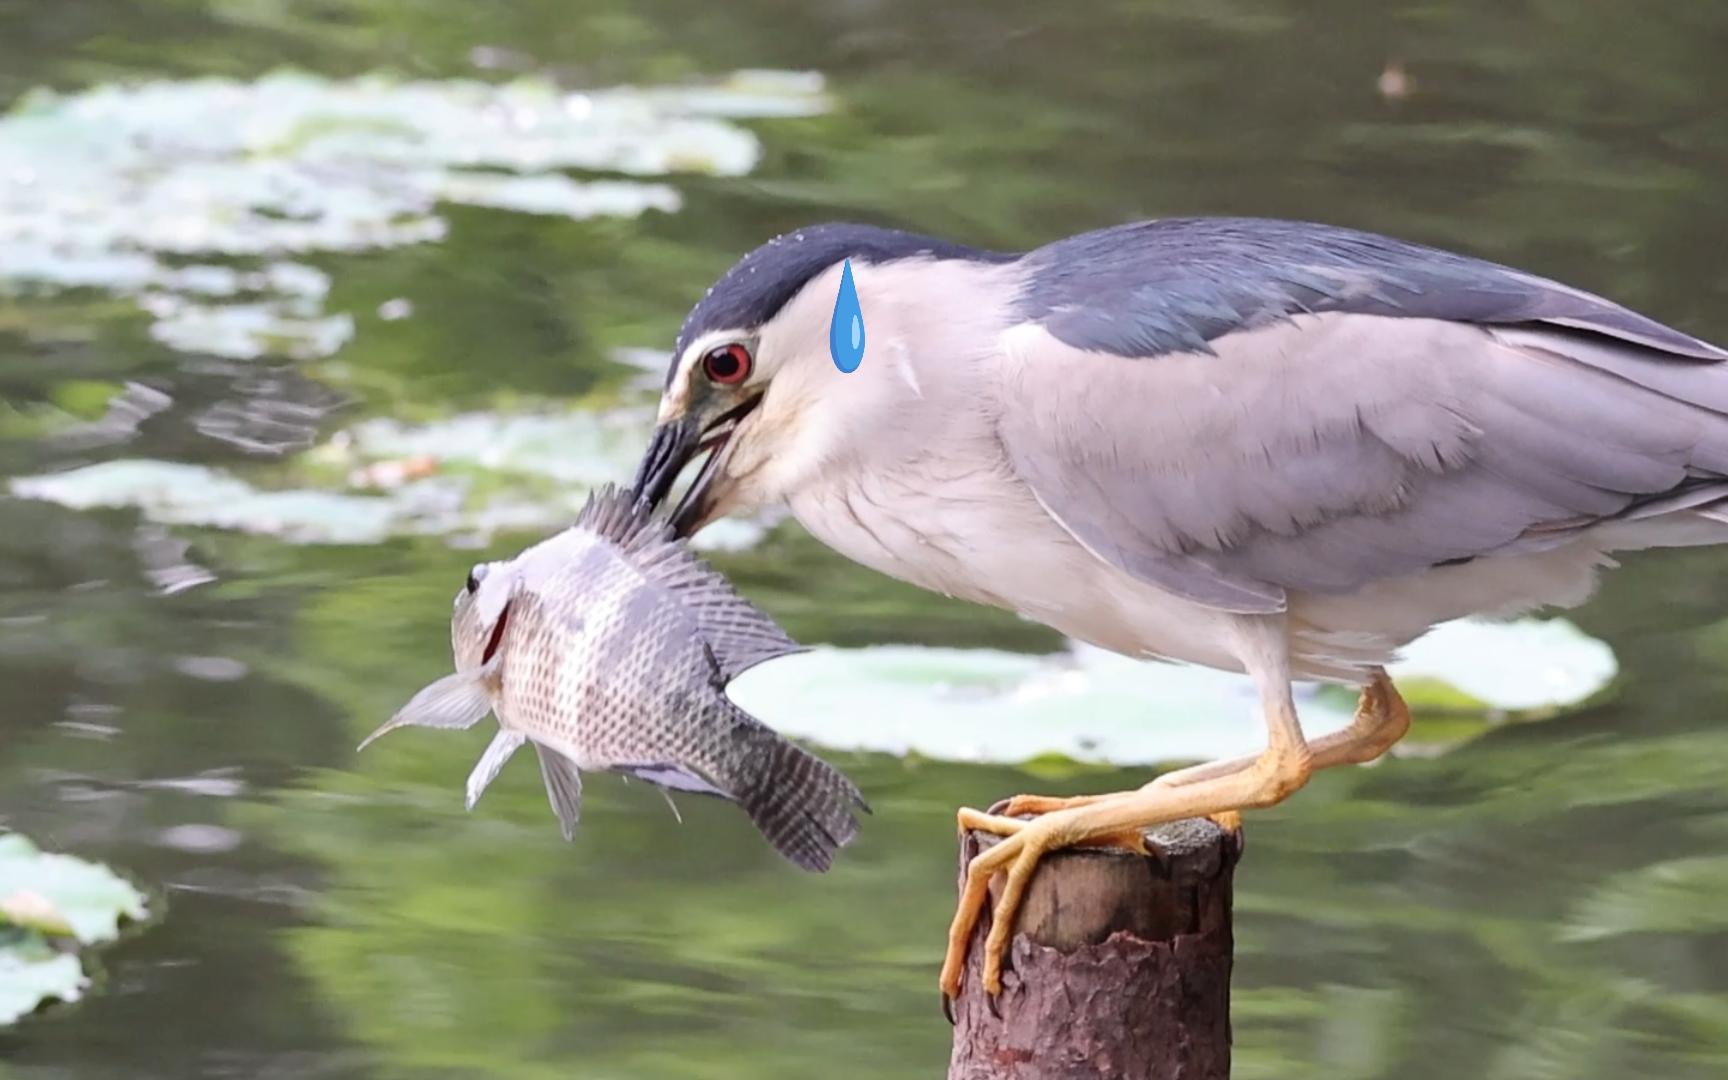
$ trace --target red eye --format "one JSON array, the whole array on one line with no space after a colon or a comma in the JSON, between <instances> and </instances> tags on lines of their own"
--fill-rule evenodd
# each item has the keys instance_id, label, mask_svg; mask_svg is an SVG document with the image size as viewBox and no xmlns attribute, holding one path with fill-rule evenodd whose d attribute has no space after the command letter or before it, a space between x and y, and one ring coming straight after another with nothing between
<instances>
[{"instance_id":1,"label":"red eye","mask_svg":"<svg viewBox=\"0 0 1728 1080\"><path fill-rule=\"evenodd\" d=\"M752 359L750 353L743 345L734 343L715 348L704 356L702 363L704 372L709 379L719 384L734 385L744 382L751 375Z\"/></svg>"}]
</instances>

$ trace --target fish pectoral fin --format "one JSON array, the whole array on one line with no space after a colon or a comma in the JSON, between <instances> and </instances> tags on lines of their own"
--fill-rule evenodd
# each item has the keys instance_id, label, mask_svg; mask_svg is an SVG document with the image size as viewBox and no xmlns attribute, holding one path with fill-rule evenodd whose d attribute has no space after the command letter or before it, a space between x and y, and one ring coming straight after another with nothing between
<instances>
[{"instance_id":1,"label":"fish pectoral fin","mask_svg":"<svg viewBox=\"0 0 1728 1080\"><path fill-rule=\"evenodd\" d=\"M471 811L478 802L486 789L509 759L526 742L526 737L517 733L501 729L489 744L469 776L466 785L466 809Z\"/></svg>"},{"instance_id":2,"label":"fish pectoral fin","mask_svg":"<svg viewBox=\"0 0 1728 1080\"><path fill-rule=\"evenodd\" d=\"M492 708L483 670L479 672L457 673L438 680L422 689L388 721L365 739L356 750L361 750L384 734L399 727L414 726L447 729L465 729L472 726L485 716Z\"/></svg>"},{"instance_id":3,"label":"fish pectoral fin","mask_svg":"<svg viewBox=\"0 0 1728 1080\"><path fill-rule=\"evenodd\" d=\"M535 747L539 760L550 803L561 824L564 838L568 840L572 839L580 815L582 784L579 771L573 762L559 752L536 743Z\"/></svg>"}]
</instances>

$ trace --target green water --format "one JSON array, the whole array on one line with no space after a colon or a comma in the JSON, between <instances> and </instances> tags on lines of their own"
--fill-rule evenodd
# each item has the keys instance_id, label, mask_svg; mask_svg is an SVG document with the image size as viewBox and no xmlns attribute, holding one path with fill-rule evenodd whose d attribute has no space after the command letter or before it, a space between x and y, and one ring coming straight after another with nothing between
<instances>
[{"instance_id":1,"label":"green water","mask_svg":"<svg viewBox=\"0 0 1728 1080\"><path fill-rule=\"evenodd\" d=\"M1282 2L843 4L386 0L0 3L0 100L142 76L256 78L283 64L329 75L507 78L518 68L592 88L770 68L822 71L834 106L818 117L743 121L765 150L748 176L677 178L682 210L579 221L457 206L442 241L368 253L307 255L333 282L324 310L355 314L355 337L328 361L219 361L170 349L133 301L93 289L0 298L0 473L28 475L127 456L207 465L281 484L315 468L209 436L213 408L263 440L318 441L360 418L602 399L629 377L611 350L665 344L712 276L770 233L821 218L856 217L1012 248L1135 216L1234 212L1324 219L1442 243L1561 277L1718 340L1728 339L1728 120L1728 7L1582 2L1358 5ZM1108 790L1140 782L1140 770L1037 771L836 754L878 811L831 875L798 875L723 806L686 800L680 827L653 792L595 778L575 845L561 842L531 769L507 771L475 814L462 813L459 786L486 736L403 735L356 760L357 739L447 664L448 598L476 553L432 536L345 547L146 522L136 513L0 498L0 820L51 847L112 863L151 889L167 916L103 954L90 999L0 1035L0 1077L918 1077L941 1075L948 1039L933 986L955 881L951 808L1020 791ZM1704 1078L1728 1074L1728 555L1692 551L1630 560L1577 621L1616 649L1623 673L1611 703L1559 719L1503 727L1448 753L1321 777L1287 806L1254 817L1237 886L1236 1075L1247 1078ZM1060 643L1038 628L884 582L781 528L764 545L717 560L801 640L1050 650ZM55 439L52 416L95 414L126 379L170 396L128 442ZM164 596L149 574L178 562L177 540L214 581ZM1415 79L1410 97L1388 101L1375 83L1393 58ZM485 541L501 555L538 534L506 531ZM408 319L374 314L393 298L412 300Z\"/></svg>"}]
</instances>

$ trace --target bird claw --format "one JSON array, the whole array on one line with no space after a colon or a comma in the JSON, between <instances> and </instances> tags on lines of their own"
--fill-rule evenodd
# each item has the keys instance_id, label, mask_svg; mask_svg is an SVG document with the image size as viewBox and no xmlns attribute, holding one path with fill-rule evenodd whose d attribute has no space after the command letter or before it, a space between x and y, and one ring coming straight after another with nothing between
<instances>
[{"instance_id":1,"label":"bird claw","mask_svg":"<svg viewBox=\"0 0 1728 1080\"><path fill-rule=\"evenodd\" d=\"M1089 830L1085 824L1086 807L1110 797L1091 796L1031 820L963 808L958 812L964 864L960 898L949 932L948 945L939 982L946 1001L959 996L968 946L979 922L988 916L988 930L984 943L982 983L993 1001L1001 993L1004 962L1027 888L1041 859L1051 851L1080 844L1107 845L1145 854L1145 846L1138 829ZM1003 838L987 850L977 853L972 831L994 834ZM994 904L987 907L990 885L998 871L1004 874L1002 889Z\"/></svg>"},{"instance_id":2,"label":"bird claw","mask_svg":"<svg viewBox=\"0 0 1728 1080\"><path fill-rule=\"evenodd\" d=\"M1026 888L1048 844L1031 842L1024 831L1002 841L992 851L1011 846L1016 848L1007 861L1004 887L990 913L991 923L986 937L982 978L983 986L992 998L1001 993L1003 963L1015 926ZM985 875L986 889L993 870Z\"/></svg>"},{"instance_id":3,"label":"bird claw","mask_svg":"<svg viewBox=\"0 0 1728 1080\"><path fill-rule=\"evenodd\" d=\"M962 829L977 829L1003 836L1002 840L990 849L971 857L967 864L959 904L949 932L948 947L939 983L946 998L959 996L967 948L974 930L986 911L990 882L998 870L1006 870L1004 889L990 910L990 928L984 945L983 986L992 998L1001 993L1003 958L1026 887L1043 853L1061 845L1062 822L1049 818L1028 822L963 809L960 813Z\"/></svg>"}]
</instances>

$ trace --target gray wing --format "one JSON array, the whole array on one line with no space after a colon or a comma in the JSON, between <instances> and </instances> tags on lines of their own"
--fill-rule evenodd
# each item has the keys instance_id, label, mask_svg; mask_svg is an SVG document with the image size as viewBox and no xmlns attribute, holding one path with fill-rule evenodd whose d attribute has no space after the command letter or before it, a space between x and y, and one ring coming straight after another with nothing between
<instances>
[{"instance_id":1,"label":"gray wing","mask_svg":"<svg viewBox=\"0 0 1728 1080\"><path fill-rule=\"evenodd\" d=\"M1424 314L1388 315L1371 266L1358 266L1363 311L1336 295L1329 310L1255 315L1231 331L1204 329L1221 308L1193 302L1204 289L1192 282L1163 294L1159 311L1069 304L1005 333L1000 435L1014 467L1050 513L1094 553L1140 578L1202 604L1243 612L1282 610L1288 589L1339 593L1443 563L1554 545L1602 521L1701 504L1728 494L1728 354L1597 299L1559 292L1550 301L1568 322L1529 315L1549 300L1526 298L1523 317L1471 322L1465 310L1448 318L1448 296L1467 308L1492 285L1454 295L1437 285L1419 294ZM1236 293L1272 296L1275 259L1237 265ZM1199 347L1162 348L1141 333L1145 324L1205 335ZM1104 342L1109 325L1128 329Z\"/></svg>"},{"instance_id":2,"label":"gray wing","mask_svg":"<svg viewBox=\"0 0 1728 1080\"><path fill-rule=\"evenodd\" d=\"M1577 328L1687 358L1728 360L1728 352L1594 295L1509 267L1371 233L1311 223L1250 218L1175 218L1128 224L1081 234L1038 249L1025 257L1026 282L1017 302L1018 313L1072 347L1135 358L1206 349L1221 336L1268 325L1298 313L1339 313L1438 319L1484 325L1541 324Z\"/></svg>"}]
</instances>

